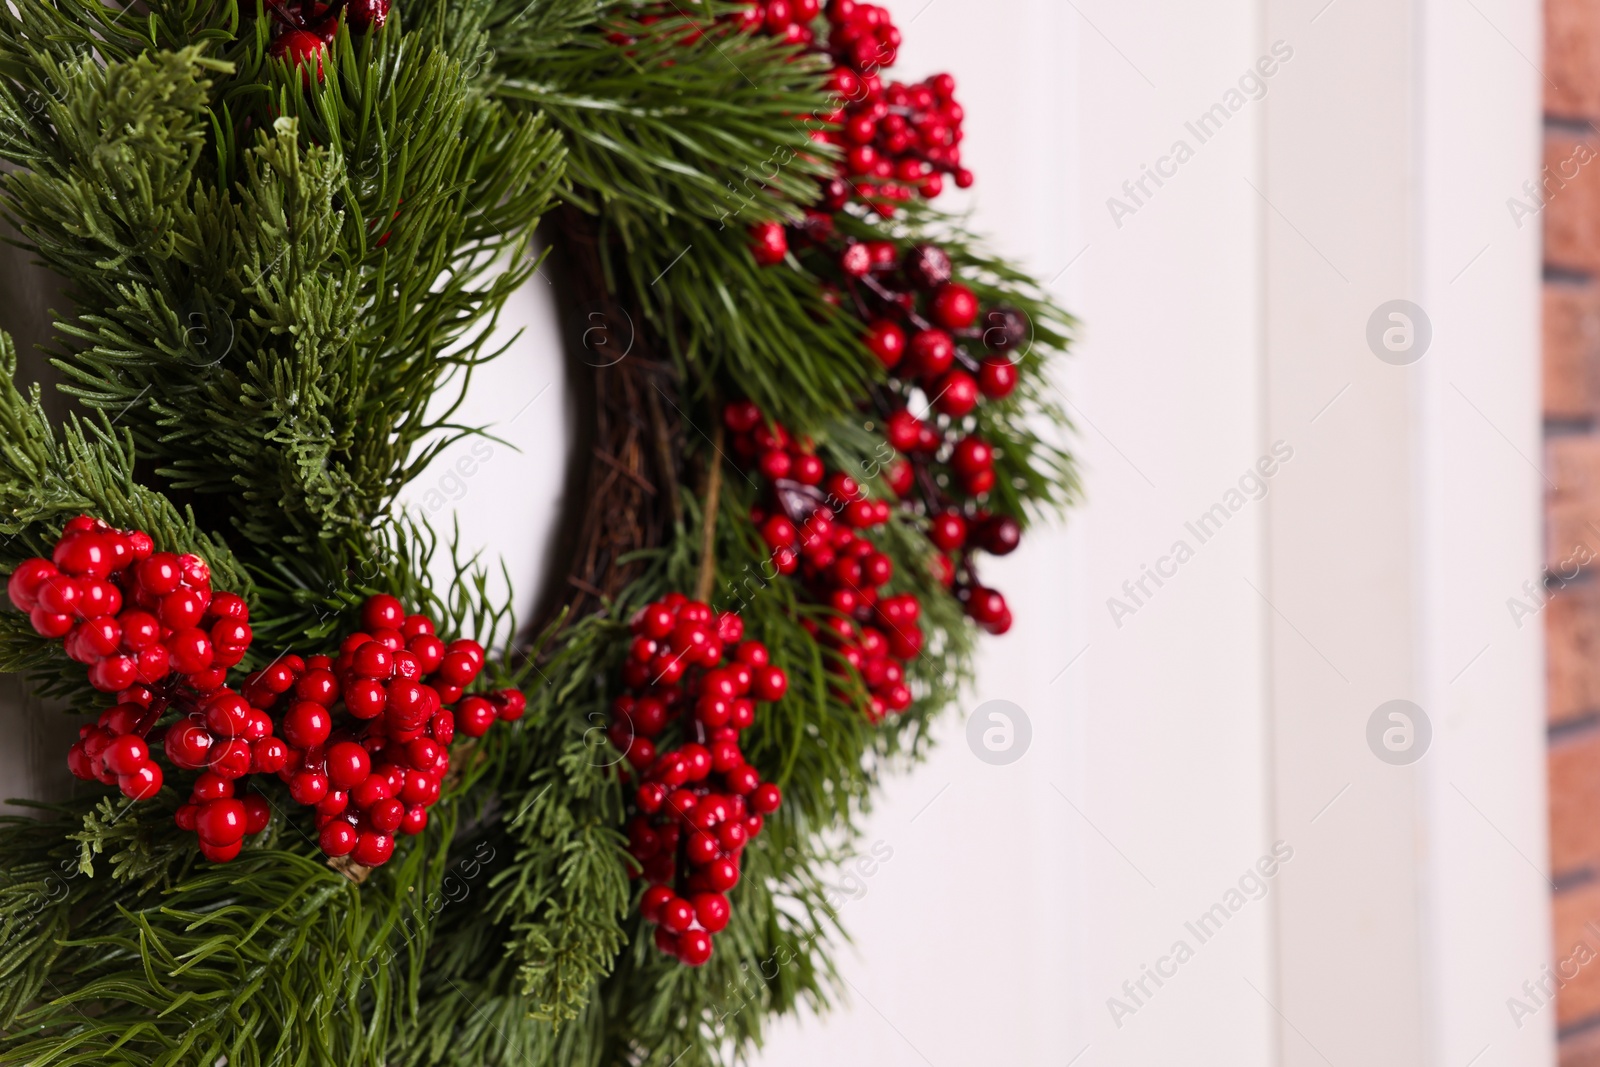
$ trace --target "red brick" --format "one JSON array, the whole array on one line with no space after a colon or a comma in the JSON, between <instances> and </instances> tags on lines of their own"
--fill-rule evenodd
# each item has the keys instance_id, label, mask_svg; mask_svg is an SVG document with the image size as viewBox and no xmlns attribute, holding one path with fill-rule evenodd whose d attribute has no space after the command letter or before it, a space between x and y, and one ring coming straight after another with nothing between
<instances>
[{"instance_id":1,"label":"red brick","mask_svg":"<svg viewBox=\"0 0 1600 1067\"><path fill-rule=\"evenodd\" d=\"M1551 744L1548 754L1551 866L1555 873L1562 874L1586 868L1600 868L1600 790L1600 727Z\"/></svg>"},{"instance_id":2,"label":"red brick","mask_svg":"<svg viewBox=\"0 0 1600 1067\"><path fill-rule=\"evenodd\" d=\"M1573 960L1576 946L1585 945L1593 959L1574 961L1562 976L1564 981L1557 993L1557 1022L1561 1029L1600 1016L1600 881L1595 881L1558 893L1554 896L1552 958L1558 966L1563 960Z\"/></svg>"},{"instance_id":3,"label":"red brick","mask_svg":"<svg viewBox=\"0 0 1600 1067\"><path fill-rule=\"evenodd\" d=\"M1545 0L1545 108L1548 113L1564 117L1581 118L1600 115L1600 16L1591 0Z\"/></svg>"},{"instance_id":4,"label":"red brick","mask_svg":"<svg viewBox=\"0 0 1600 1067\"><path fill-rule=\"evenodd\" d=\"M1559 1045L1559 1067L1600 1067L1600 1028L1587 1029L1562 1040Z\"/></svg>"},{"instance_id":5,"label":"red brick","mask_svg":"<svg viewBox=\"0 0 1600 1067\"><path fill-rule=\"evenodd\" d=\"M1551 723L1562 723L1600 709L1600 592L1591 581L1556 592L1545 612L1547 663L1548 716Z\"/></svg>"},{"instance_id":6,"label":"red brick","mask_svg":"<svg viewBox=\"0 0 1600 1067\"><path fill-rule=\"evenodd\" d=\"M1543 201L1544 257L1546 264L1562 269L1585 272L1600 272L1600 140L1567 132L1551 131L1546 133L1544 145L1544 169L1533 181L1535 192L1519 191L1514 201L1525 206L1516 213L1519 226L1526 225L1527 212L1537 209L1537 201Z\"/></svg>"},{"instance_id":7,"label":"red brick","mask_svg":"<svg viewBox=\"0 0 1600 1067\"><path fill-rule=\"evenodd\" d=\"M1583 564L1585 555L1600 557L1600 436L1585 434L1558 437L1547 441L1545 470L1546 484L1546 564L1554 573L1570 577L1570 559Z\"/></svg>"},{"instance_id":8,"label":"red brick","mask_svg":"<svg viewBox=\"0 0 1600 1067\"><path fill-rule=\"evenodd\" d=\"M1548 283L1543 288L1543 409L1546 418L1570 420L1588 419L1595 414L1600 393L1600 284Z\"/></svg>"}]
</instances>

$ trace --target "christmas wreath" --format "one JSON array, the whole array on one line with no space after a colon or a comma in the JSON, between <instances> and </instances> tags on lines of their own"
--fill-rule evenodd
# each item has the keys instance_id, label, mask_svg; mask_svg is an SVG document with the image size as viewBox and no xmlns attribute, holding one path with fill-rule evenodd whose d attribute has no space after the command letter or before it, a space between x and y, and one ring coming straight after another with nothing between
<instances>
[{"instance_id":1,"label":"christmas wreath","mask_svg":"<svg viewBox=\"0 0 1600 1067\"><path fill-rule=\"evenodd\" d=\"M1030 514L1067 503L1075 486L1044 372L1071 327L1038 288L929 205L946 183L969 185L953 79L889 81L900 34L882 8L849 0L642 4L577 0L137 0L14 0L0 12L0 200L21 242L70 287L52 347L66 414L17 382L17 354L0 339L0 560L12 609L0 611L0 667L81 718L65 763L83 783L75 798L0 824L0 1062L38 1064L715 1064L747 1054L770 1016L835 995L829 949L841 935L825 882L885 770L924 751L930 722L963 685L977 632L1012 626L1003 595L979 581L982 558L1012 551ZM496 314L541 263L536 240L570 310L571 367L589 416L570 471L561 565L536 619L518 621L480 563L395 503L398 490L468 428L451 419L474 368L497 355ZM429 587L429 561L452 560L449 588Z\"/></svg>"}]
</instances>

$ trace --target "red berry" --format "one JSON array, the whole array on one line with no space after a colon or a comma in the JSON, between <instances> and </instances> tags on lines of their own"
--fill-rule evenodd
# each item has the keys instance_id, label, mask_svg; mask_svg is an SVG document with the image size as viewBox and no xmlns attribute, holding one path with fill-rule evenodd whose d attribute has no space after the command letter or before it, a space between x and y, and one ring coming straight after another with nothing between
<instances>
[{"instance_id":1,"label":"red berry","mask_svg":"<svg viewBox=\"0 0 1600 1067\"><path fill-rule=\"evenodd\" d=\"M211 666L214 658L214 650L208 634L197 628L191 627L172 634L166 641L171 666L180 673L190 674L205 670Z\"/></svg>"},{"instance_id":2,"label":"red berry","mask_svg":"<svg viewBox=\"0 0 1600 1067\"><path fill-rule=\"evenodd\" d=\"M855 277L862 277L870 272L872 263L871 254L866 244L860 243L851 243L840 256L840 268L847 274Z\"/></svg>"},{"instance_id":3,"label":"red berry","mask_svg":"<svg viewBox=\"0 0 1600 1067\"><path fill-rule=\"evenodd\" d=\"M371 769L370 758L365 748L353 742L345 741L333 745L328 748L326 757L327 773L333 786L339 789L346 790L353 788L366 778Z\"/></svg>"},{"instance_id":4,"label":"red berry","mask_svg":"<svg viewBox=\"0 0 1600 1067\"><path fill-rule=\"evenodd\" d=\"M930 525L929 536L935 545L946 552L955 550L964 544L967 536L967 522L959 512L948 510L935 515Z\"/></svg>"},{"instance_id":5,"label":"red berry","mask_svg":"<svg viewBox=\"0 0 1600 1067\"><path fill-rule=\"evenodd\" d=\"M871 324L863 340L866 345L886 368L892 368L898 364L905 354L906 340L904 330L897 324L891 321L880 319Z\"/></svg>"},{"instance_id":6,"label":"red berry","mask_svg":"<svg viewBox=\"0 0 1600 1067\"><path fill-rule=\"evenodd\" d=\"M79 614L90 619L117 614L122 605L122 596L117 587L106 581L90 578L79 582L80 602L77 609Z\"/></svg>"},{"instance_id":7,"label":"red berry","mask_svg":"<svg viewBox=\"0 0 1600 1067\"><path fill-rule=\"evenodd\" d=\"M227 689L210 696L204 704L205 724L212 734L220 737L231 738L243 736L249 728L254 710L241 696Z\"/></svg>"},{"instance_id":8,"label":"red berry","mask_svg":"<svg viewBox=\"0 0 1600 1067\"><path fill-rule=\"evenodd\" d=\"M45 582L59 573L56 567L48 561L34 557L19 564L8 580L8 594L12 602L19 610L31 613L37 605L38 594Z\"/></svg>"},{"instance_id":9,"label":"red berry","mask_svg":"<svg viewBox=\"0 0 1600 1067\"><path fill-rule=\"evenodd\" d=\"M994 399L1003 398L1011 393L1017 385L1018 375L1015 365L1004 356L988 356L980 364L978 379L978 386L984 396Z\"/></svg>"},{"instance_id":10,"label":"red berry","mask_svg":"<svg viewBox=\"0 0 1600 1067\"><path fill-rule=\"evenodd\" d=\"M128 610L117 617L121 630L120 642L123 650L131 653L141 651L155 645L161 636L161 627L159 621L154 616L142 611Z\"/></svg>"},{"instance_id":11,"label":"red berry","mask_svg":"<svg viewBox=\"0 0 1600 1067\"><path fill-rule=\"evenodd\" d=\"M728 790L735 794L742 796L750 794L760 784L758 772L752 767L748 765L744 765L726 773L724 777L724 783Z\"/></svg>"},{"instance_id":12,"label":"red berry","mask_svg":"<svg viewBox=\"0 0 1600 1067\"><path fill-rule=\"evenodd\" d=\"M460 728L468 737L480 737L487 733L498 717L498 712L490 702L480 697L473 696L463 699L457 708Z\"/></svg>"},{"instance_id":13,"label":"red berry","mask_svg":"<svg viewBox=\"0 0 1600 1067\"><path fill-rule=\"evenodd\" d=\"M435 741L442 745L447 746L453 741L455 732L455 717L453 712L449 710L441 710L433 715L429 724L429 732Z\"/></svg>"},{"instance_id":14,"label":"red berry","mask_svg":"<svg viewBox=\"0 0 1600 1067\"><path fill-rule=\"evenodd\" d=\"M772 449L762 454L759 461L759 467L764 477L771 481L786 478L790 475L792 464L790 456L787 452L777 449Z\"/></svg>"},{"instance_id":15,"label":"red berry","mask_svg":"<svg viewBox=\"0 0 1600 1067\"><path fill-rule=\"evenodd\" d=\"M246 623L231 619L222 619L214 623L209 635L214 647L242 650L249 647L253 636L251 627Z\"/></svg>"},{"instance_id":16,"label":"red berry","mask_svg":"<svg viewBox=\"0 0 1600 1067\"><path fill-rule=\"evenodd\" d=\"M277 773L287 766L289 751L287 746L280 738L266 737L252 743L251 771L258 773Z\"/></svg>"},{"instance_id":17,"label":"red berry","mask_svg":"<svg viewBox=\"0 0 1600 1067\"><path fill-rule=\"evenodd\" d=\"M922 421L908 411L903 409L891 414L886 420L885 429L889 443L900 452L912 452L917 450L923 425Z\"/></svg>"},{"instance_id":18,"label":"red berry","mask_svg":"<svg viewBox=\"0 0 1600 1067\"><path fill-rule=\"evenodd\" d=\"M292 776L289 781L289 791L292 798L298 803L304 805L314 805L328 794L329 780L326 774L309 771L303 771Z\"/></svg>"},{"instance_id":19,"label":"red berry","mask_svg":"<svg viewBox=\"0 0 1600 1067\"><path fill-rule=\"evenodd\" d=\"M331 857L339 857L347 855L355 848L358 838L358 834L354 826L344 820L335 820L324 825L319 833L319 846L324 853Z\"/></svg>"},{"instance_id":20,"label":"red berry","mask_svg":"<svg viewBox=\"0 0 1600 1067\"><path fill-rule=\"evenodd\" d=\"M103 579L111 573L112 557L110 547L102 537L95 533L86 531L67 535L58 542L53 552L53 562L61 571L70 575Z\"/></svg>"},{"instance_id":21,"label":"red berry","mask_svg":"<svg viewBox=\"0 0 1600 1067\"><path fill-rule=\"evenodd\" d=\"M355 650L351 668L358 674L371 679L386 680L393 674L393 661L389 650L376 642L367 642Z\"/></svg>"},{"instance_id":22,"label":"red berry","mask_svg":"<svg viewBox=\"0 0 1600 1067\"><path fill-rule=\"evenodd\" d=\"M965 370L953 370L937 383L937 394L933 403L940 411L955 418L960 418L971 412L978 402L979 396L977 385L974 379Z\"/></svg>"},{"instance_id":23,"label":"red berry","mask_svg":"<svg viewBox=\"0 0 1600 1067\"><path fill-rule=\"evenodd\" d=\"M273 41L271 51L274 57L287 60L296 67L314 67L316 81L323 81L323 57L326 46L322 38L309 31L294 29L284 33ZM307 88L311 83L312 69L303 71L302 79Z\"/></svg>"},{"instance_id":24,"label":"red berry","mask_svg":"<svg viewBox=\"0 0 1600 1067\"><path fill-rule=\"evenodd\" d=\"M366 600L362 607L362 622L364 630L371 631L382 628L400 629L406 618L403 606L397 598L387 594L377 594Z\"/></svg>"},{"instance_id":25,"label":"red berry","mask_svg":"<svg viewBox=\"0 0 1600 1067\"><path fill-rule=\"evenodd\" d=\"M975 496L984 494L994 487L996 476L993 468L986 468L962 475L962 483L968 493Z\"/></svg>"},{"instance_id":26,"label":"red berry","mask_svg":"<svg viewBox=\"0 0 1600 1067\"><path fill-rule=\"evenodd\" d=\"M249 773L253 760L253 751L249 742L240 737L214 743L208 755L208 766L215 774L230 779L237 779Z\"/></svg>"},{"instance_id":27,"label":"red berry","mask_svg":"<svg viewBox=\"0 0 1600 1067\"><path fill-rule=\"evenodd\" d=\"M761 419L760 409L750 400L729 401L724 407L723 418L727 428L737 434L748 433L758 425ZM656 610L659 605L651 605L640 612ZM636 623L640 616L636 616Z\"/></svg>"},{"instance_id":28,"label":"red berry","mask_svg":"<svg viewBox=\"0 0 1600 1067\"><path fill-rule=\"evenodd\" d=\"M202 805L196 815L196 831L203 842L216 846L224 846L241 840L245 833L246 823L246 812L244 804L236 798L221 798L208 801Z\"/></svg>"},{"instance_id":29,"label":"red berry","mask_svg":"<svg viewBox=\"0 0 1600 1067\"><path fill-rule=\"evenodd\" d=\"M289 744L297 748L306 749L321 745L327 740L332 728L331 718L326 708L314 702L302 701L293 705L283 717L281 731L284 738Z\"/></svg>"},{"instance_id":30,"label":"red berry","mask_svg":"<svg viewBox=\"0 0 1600 1067\"><path fill-rule=\"evenodd\" d=\"M727 858L721 858L713 861L704 868L705 882L713 889L720 892L730 889L738 883L740 871L736 862Z\"/></svg>"},{"instance_id":31,"label":"red berry","mask_svg":"<svg viewBox=\"0 0 1600 1067\"><path fill-rule=\"evenodd\" d=\"M978 312L977 299L971 289L956 283L943 284L934 294L931 303L931 316L947 329L964 329L971 326L976 320Z\"/></svg>"},{"instance_id":32,"label":"red berry","mask_svg":"<svg viewBox=\"0 0 1600 1067\"><path fill-rule=\"evenodd\" d=\"M494 694L493 701L497 707L499 717L503 721L515 721L521 718L526 710L526 697L521 691L513 689L505 689Z\"/></svg>"},{"instance_id":33,"label":"red berry","mask_svg":"<svg viewBox=\"0 0 1600 1067\"><path fill-rule=\"evenodd\" d=\"M145 592L153 596L163 596L176 590L182 582L182 573L177 556L171 553L156 553L139 564L135 573L138 585Z\"/></svg>"},{"instance_id":34,"label":"red berry","mask_svg":"<svg viewBox=\"0 0 1600 1067\"><path fill-rule=\"evenodd\" d=\"M175 631L186 630L197 626L204 616L208 601L199 593L192 589L182 588L167 594L160 599L157 614L164 626Z\"/></svg>"},{"instance_id":35,"label":"red berry","mask_svg":"<svg viewBox=\"0 0 1600 1067\"><path fill-rule=\"evenodd\" d=\"M364 866L373 867L382 865L392 856L394 845L394 837L384 833L364 833L360 834L352 855L355 861Z\"/></svg>"},{"instance_id":36,"label":"red berry","mask_svg":"<svg viewBox=\"0 0 1600 1067\"><path fill-rule=\"evenodd\" d=\"M294 687L294 693L301 700L317 703L325 706L330 705L339 697L340 688L336 677L329 669L313 666L308 662L308 670L301 677Z\"/></svg>"},{"instance_id":37,"label":"red berry","mask_svg":"<svg viewBox=\"0 0 1600 1067\"><path fill-rule=\"evenodd\" d=\"M692 967L698 967L707 962L712 954L712 944L710 935L705 930L689 930L678 936L676 956L685 964Z\"/></svg>"},{"instance_id":38,"label":"red berry","mask_svg":"<svg viewBox=\"0 0 1600 1067\"><path fill-rule=\"evenodd\" d=\"M993 449L987 442L975 436L967 436L960 440L953 451L951 462L955 469L965 475L970 475L991 468L993 464Z\"/></svg>"},{"instance_id":39,"label":"red berry","mask_svg":"<svg viewBox=\"0 0 1600 1067\"><path fill-rule=\"evenodd\" d=\"M270 820L271 810L270 806L266 799L258 794L250 794L243 798L242 802L245 810L245 834L250 835L256 834L264 830Z\"/></svg>"},{"instance_id":40,"label":"red berry","mask_svg":"<svg viewBox=\"0 0 1600 1067\"><path fill-rule=\"evenodd\" d=\"M406 650L414 659L420 674L429 675L438 669L445 655L445 646L442 640L431 634L418 634L409 638L406 643Z\"/></svg>"},{"instance_id":41,"label":"red berry","mask_svg":"<svg viewBox=\"0 0 1600 1067\"><path fill-rule=\"evenodd\" d=\"M949 334L940 329L926 329L915 334L911 341L912 369L918 376L933 378L943 374L951 367L955 357L954 341Z\"/></svg>"},{"instance_id":42,"label":"red berry","mask_svg":"<svg viewBox=\"0 0 1600 1067\"><path fill-rule=\"evenodd\" d=\"M145 742L142 738L130 734L118 737L107 746L101 756L101 760L109 771L120 776L134 773L141 766L148 761L149 752Z\"/></svg>"},{"instance_id":43,"label":"red berry","mask_svg":"<svg viewBox=\"0 0 1600 1067\"><path fill-rule=\"evenodd\" d=\"M401 833L413 836L421 833L426 827L428 820L428 812L426 806L419 804L414 804L406 808L399 829Z\"/></svg>"},{"instance_id":44,"label":"red berry","mask_svg":"<svg viewBox=\"0 0 1600 1067\"><path fill-rule=\"evenodd\" d=\"M118 692L133 683L137 677L137 665L133 659L123 656L112 656L100 660L92 665L89 670L89 680L98 691L111 693Z\"/></svg>"},{"instance_id":45,"label":"red berry","mask_svg":"<svg viewBox=\"0 0 1600 1067\"><path fill-rule=\"evenodd\" d=\"M673 933L680 933L689 929L695 920L694 910L689 901L676 895L660 905L658 910L660 926Z\"/></svg>"},{"instance_id":46,"label":"red berry","mask_svg":"<svg viewBox=\"0 0 1600 1067\"><path fill-rule=\"evenodd\" d=\"M693 905L696 917L703 928L710 933L716 933L726 928L732 912L727 898L719 893L699 893L693 899Z\"/></svg>"},{"instance_id":47,"label":"red berry","mask_svg":"<svg viewBox=\"0 0 1600 1067\"><path fill-rule=\"evenodd\" d=\"M399 829L405 814L405 806L398 800L390 798L377 801L367 810L367 817L373 828L383 834L392 834Z\"/></svg>"},{"instance_id":48,"label":"red berry","mask_svg":"<svg viewBox=\"0 0 1600 1067\"><path fill-rule=\"evenodd\" d=\"M199 849L204 858L212 862L227 862L238 856L242 849L242 837L224 845L214 845L202 839L199 844Z\"/></svg>"},{"instance_id":49,"label":"red berry","mask_svg":"<svg viewBox=\"0 0 1600 1067\"><path fill-rule=\"evenodd\" d=\"M215 593L207 609L209 615L219 620L228 619L244 622L248 621L249 611L247 602L236 594L224 592Z\"/></svg>"},{"instance_id":50,"label":"red berry","mask_svg":"<svg viewBox=\"0 0 1600 1067\"><path fill-rule=\"evenodd\" d=\"M787 691L787 675L781 668L772 665L753 670L751 692L755 699L769 702L781 699Z\"/></svg>"},{"instance_id":51,"label":"red berry","mask_svg":"<svg viewBox=\"0 0 1600 1067\"><path fill-rule=\"evenodd\" d=\"M758 263L764 266L772 266L783 262L788 252L788 245L786 233L782 224L775 222L766 222L753 225L750 229L752 253Z\"/></svg>"},{"instance_id":52,"label":"red berry","mask_svg":"<svg viewBox=\"0 0 1600 1067\"><path fill-rule=\"evenodd\" d=\"M146 800L154 797L161 789L163 782L163 774L158 764L148 760L138 765L132 772L118 775L118 785L125 796L135 801Z\"/></svg>"},{"instance_id":53,"label":"red berry","mask_svg":"<svg viewBox=\"0 0 1600 1067\"><path fill-rule=\"evenodd\" d=\"M81 595L80 585L72 577L57 573L42 580L36 595L36 605L33 612L42 612L54 615L76 615Z\"/></svg>"},{"instance_id":54,"label":"red berry","mask_svg":"<svg viewBox=\"0 0 1600 1067\"><path fill-rule=\"evenodd\" d=\"M979 544L986 551L996 555L1005 555L1015 550L1020 542L1021 530L1020 525L1015 519L1008 516L996 516L985 521L978 533Z\"/></svg>"},{"instance_id":55,"label":"red berry","mask_svg":"<svg viewBox=\"0 0 1600 1067\"><path fill-rule=\"evenodd\" d=\"M153 542L149 535L141 531L134 531L126 535L126 543L132 559L140 561L150 558L153 552Z\"/></svg>"},{"instance_id":56,"label":"red berry","mask_svg":"<svg viewBox=\"0 0 1600 1067\"><path fill-rule=\"evenodd\" d=\"M759 814L764 815L769 814L777 810L781 803L781 791L776 784L768 782L757 787L750 797L750 804L753 810Z\"/></svg>"},{"instance_id":57,"label":"red berry","mask_svg":"<svg viewBox=\"0 0 1600 1067\"><path fill-rule=\"evenodd\" d=\"M199 775L191 789L191 797L194 802L201 803L234 796L233 781L210 771L205 771Z\"/></svg>"},{"instance_id":58,"label":"red berry","mask_svg":"<svg viewBox=\"0 0 1600 1067\"><path fill-rule=\"evenodd\" d=\"M439 677L449 683L460 686L466 686L476 677L479 667L465 651L450 651L445 654L437 670Z\"/></svg>"}]
</instances>

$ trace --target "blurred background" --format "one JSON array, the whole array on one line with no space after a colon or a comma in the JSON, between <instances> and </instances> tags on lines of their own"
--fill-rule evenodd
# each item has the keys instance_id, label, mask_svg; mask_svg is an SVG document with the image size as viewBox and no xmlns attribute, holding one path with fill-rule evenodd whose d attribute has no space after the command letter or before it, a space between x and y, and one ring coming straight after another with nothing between
<instances>
[{"instance_id":1,"label":"blurred background","mask_svg":"<svg viewBox=\"0 0 1600 1067\"><path fill-rule=\"evenodd\" d=\"M1174 1064L1478 1067L1600 1064L1600 425L1600 72L1600 4L1589 0L1168 0L890 0L905 39L896 76L956 75L976 187L940 200L1042 280L1082 322L1074 354L1055 369L1084 473L1085 503L994 565L1017 621L1010 635L985 641L976 688L947 718L933 759L887 784L854 859L833 880L854 943L840 953L844 1002L821 1021L805 1017L776 1027L757 1063L1065 1067ZM529 282L504 329L524 331L509 354L479 374L461 420L488 424L508 445L463 442L412 484L406 502L508 564L524 608L538 595L573 428L553 286L544 274ZM0 753L4 795L44 795L60 785L59 747L18 697L0 702L1 728L24 740ZM9 315L26 352L56 295L11 255Z\"/></svg>"}]
</instances>

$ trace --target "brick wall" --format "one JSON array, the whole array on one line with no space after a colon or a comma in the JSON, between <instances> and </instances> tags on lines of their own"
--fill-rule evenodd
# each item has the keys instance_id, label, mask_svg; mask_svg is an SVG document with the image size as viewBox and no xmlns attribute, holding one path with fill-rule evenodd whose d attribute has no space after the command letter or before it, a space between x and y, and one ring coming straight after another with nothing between
<instances>
[{"instance_id":1,"label":"brick wall","mask_svg":"<svg viewBox=\"0 0 1600 1067\"><path fill-rule=\"evenodd\" d=\"M1543 296L1543 408L1548 482L1546 521L1547 605L1543 612L1547 641L1550 819L1550 852L1555 890L1552 952L1559 975L1547 976L1547 988L1555 993L1561 1067L1600 1067L1600 4L1590 0L1546 0L1545 156L1542 188L1545 278Z\"/></svg>"}]
</instances>

